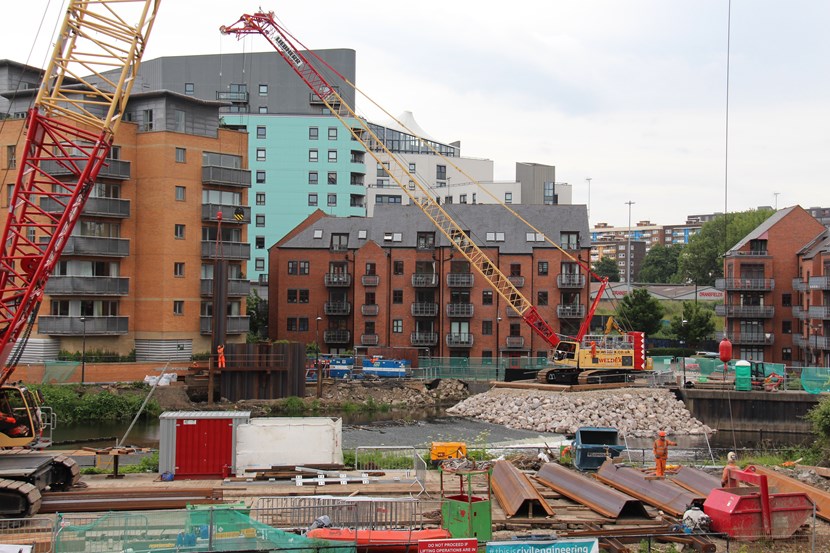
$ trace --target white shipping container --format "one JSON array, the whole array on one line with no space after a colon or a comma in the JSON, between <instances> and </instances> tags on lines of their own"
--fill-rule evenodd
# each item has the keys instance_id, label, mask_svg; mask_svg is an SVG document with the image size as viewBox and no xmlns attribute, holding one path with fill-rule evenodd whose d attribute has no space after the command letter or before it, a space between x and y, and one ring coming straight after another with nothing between
<instances>
[{"instance_id":1,"label":"white shipping container","mask_svg":"<svg viewBox=\"0 0 830 553\"><path fill-rule=\"evenodd\" d=\"M274 466L301 466L311 464L343 464L342 441L342 420L325 417L279 417L277 418L255 418L237 427L236 456L235 460L236 474L241 476L248 472L270 468Z\"/></svg>"}]
</instances>

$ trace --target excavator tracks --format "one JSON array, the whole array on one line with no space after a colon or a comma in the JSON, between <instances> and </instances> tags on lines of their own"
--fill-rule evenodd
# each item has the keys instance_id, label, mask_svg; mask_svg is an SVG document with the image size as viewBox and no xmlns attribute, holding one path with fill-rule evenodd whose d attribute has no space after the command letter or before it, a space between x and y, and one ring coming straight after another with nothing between
<instances>
[{"instance_id":1,"label":"excavator tracks","mask_svg":"<svg viewBox=\"0 0 830 553\"><path fill-rule=\"evenodd\" d=\"M52 475L51 479L50 490L55 491L65 491L73 487L80 479L80 469L77 463L70 457L63 455L59 455L52 459Z\"/></svg>"},{"instance_id":2,"label":"excavator tracks","mask_svg":"<svg viewBox=\"0 0 830 553\"><path fill-rule=\"evenodd\" d=\"M34 516L40 510L42 499L40 490L35 486L24 481L4 479L0 479L0 515L13 518Z\"/></svg>"}]
</instances>

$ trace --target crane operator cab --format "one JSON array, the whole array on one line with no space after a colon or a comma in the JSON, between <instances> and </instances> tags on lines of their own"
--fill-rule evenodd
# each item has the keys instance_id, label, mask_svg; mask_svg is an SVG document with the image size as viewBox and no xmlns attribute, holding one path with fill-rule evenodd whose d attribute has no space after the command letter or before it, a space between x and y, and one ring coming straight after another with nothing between
<instances>
[{"instance_id":1,"label":"crane operator cab","mask_svg":"<svg viewBox=\"0 0 830 553\"><path fill-rule=\"evenodd\" d=\"M576 342L562 341L556 346L553 357L555 362L561 362L567 364L575 364L577 360L576 355L578 349L578 345Z\"/></svg>"},{"instance_id":2,"label":"crane operator cab","mask_svg":"<svg viewBox=\"0 0 830 553\"><path fill-rule=\"evenodd\" d=\"M41 418L43 414L41 410L42 398L39 391L34 393L25 387L13 385L8 385L0 387L0 448L17 447L24 447L39 448L48 446L49 439L44 443L42 432L44 425Z\"/></svg>"}]
</instances>

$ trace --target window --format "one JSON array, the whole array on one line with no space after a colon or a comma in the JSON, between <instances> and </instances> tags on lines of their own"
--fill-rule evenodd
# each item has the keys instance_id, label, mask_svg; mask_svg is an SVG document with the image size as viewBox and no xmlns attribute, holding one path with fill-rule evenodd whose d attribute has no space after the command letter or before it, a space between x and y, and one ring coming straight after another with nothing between
<instances>
[{"instance_id":1,"label":"window","mask_svg":"<svg viewBox=\"0 0 830 553\"><path fill-rule=\"evenodd\" d=\"M792 361L792 349L790 348L782 348L782 361Z\"/></svg>"},{"instance_id":2,"label":"window","mask_svg":"<svg viewBox=\"0 0 830 553\"><path fill-rule=\"evenodd\" d=\"M318 140L319 134L319 129L316 127L310 127L309 130L309 140Z\"/></svg>"},{"instance_id":3,"label":"window","mask_svg":"<svg viewBox=\"0 0 830 553\"><path fill-rule=\"evenodd\" d=\"M262 184L266 183L266 172L262 170L257 170L256 173L256 183L258 184Z\"/></svg>"},{"instance_id":4,"label":"window","mask_svg":"<svg viewBox=\"0 0 830 553\"><path fill-rule=\"evenodd\" d=\"M186 95L193 95L195 92L195 87L194 83L185 83L184 90Z\"/></svg>"},{"instance_id":5,"label":"window","mask_svg":"<svg viewBox=\"0 0 830 553\"><path fill-rule=\"evenodd\" d=\"M139 130L144 131L149 131L153 130L153 109L146 109L141 112L141 116L142 118L139 126Z\"/></svg>"},{"instance_id":6,"label":"window","mask_svg":"<svg viewBox=\"0 0 830 553\"><path fill-rule=\"evenodd\" d=\"M376 177L387 177L389 174L389 170L390 166L389 162L385 162L381 163L376 163Z\"/></svg>"},{"instance_id":7,"label":"window","mask_svg":"<svg viewBox=\"0 0 830 553\"><path fill-rule=\"evenodd\" d=\"M546 261L539 261L538 264L538 275L541 276L547 276L549 272L549 263Z\"/></svg>"},{"instance_id":8,"label":"window","mask_svg":"<svg viewBox=\"0 0 830 553\"><path fill-rule=\"evenodd\" d=\"M402 333L403 331L403 320L401 319L395 319L394 321L393 319L392 329L393 333Z\"/></svg>"},{"instance_id":9,"label":"window","mask_svg":"<svg viewBox=\"0 0 830 553\"><path fill-rule=\"evenodd\" d=\"M468 203L467 202L467 194L460 194L459 199L459 203L464 204Z\"/></svg>"},{"instance_id":10,"label":"window","mask_svg":"<svg viewBox=\"0 0 830 553\"><path fill-rule=\"evenodd\" d=\"M493 321L491 320L483 320L482 323L482 329L481 331L482 335L492 335L493 333Z\"/></svg>"},{"instance_id":11,"label":"window","mask_svg":"<svg viewBox=\"0 0 830 553\"><path fill-rule=\"evenodd\" d=\"M403 290L397 289L398 290L393 290L392 295L392 303L395 304L402 304L403 302Z\"/></svg>"},{"instance_id":12,"label":"window","mask_svg":"<svg viewBox=\"0 0 830 553\"><path fill-rule=\"evenodd\" d=\"M788 320L784 320L783 322L782 320L782 333L787 334L791 334L792 332L792 321Z\"/></svg>"},{"instance_id":13,"label":"window","mask_svg":"<svg viewBox=\"0 0 830 553\"><path fill-rule=\"evenodd\" d=\"M562 248L569 249L579 249L579 232L560 232L560 239L559 243Z\"/></svg>"},{"instance_id":14,"label":"window","mask_svg":"<svg viewBox=\"0 0 830 553\"><path fill-rule=\"evenodd\" d=\"M288 317L286 323L287 331L297 331L298 327L297 320L297 318L292 317Z\"/></svg>"},{"instance_id":15,"label":"window","mask_svg":"<svg viewBox=\"0 0 830 553\"><path fill-rule=\"evenodd\" d=\"M519 263L511 263L510 266L510 276L521 276L521 264Z\"/></svg>"},{"instance_id":16,"label":"window","mask_svg":"<svg viewBox=\"0 0 830 553\"><path fill-rule=\"evenodd\" d=\"M328 184L331 185L336 185L337 183L337 173L335 172L328 172L327 179Z\"/></svg>"},{"instance_id":17,"label":"window","mask_svg":"<svg viewBox=\"0 0 830 553\"><path fill-rule=\"evenodd\" d=\"M255 198L256 205L266 205L266 193L258 192L260 193L256 193Z\"/></svg>"},{"instance_id":18,"label":"window","mask_svg":"<svg viewBox=\"0 0 830 553\"><path fill-rule=\"evenodd\" d=\"M259 94L259 96L267 96L268 94L268 84L259 84L258 90Z\"/></svg>"},{"instance_id":19,"label":"window","mask_svg":"<svg viewBox=\"0 0 830 553\"><path fill-rule=\"evenodd\" d=\"M176 224L174 228L174 235L176 239L184 239L185 237L185 225L181 224Z\"/></svg>"},{"instance_id":20,"label":"window","mask_svg":"<svg viewBox=\"0 0 830 553\"><path fill-rule=\"evenodd\" d=\"M404 262L401 260L397 260L393 262L393 274L396 275L403 275L404 273Z\"/></svg>"},{"instance_id":21,"label":"window","mask_svg":"<svg viewBox=\"0 0 830 553\"><path fill-rule=\"evenodd\" d=\"M337 204L337 195L335 194L328 194L327 197L327 205L330 206L336 206Z\"/></svg>"},{"instance_id":22,"label":"window","mask_svg":"<svg viewBox=\"0 0 830 553\"><path fill-rule=\"evenodd\" d=\"M409 163L409 173L414 174L416 173L416 163Z\"/></svg>"},{"instance_id":23,"label":"window","mask_svg":"<svg viewBox=\"0 0 830 553\"><path fill-rule=\"evenodd\" d=\"M417 232L417 249L423 250L427 250L434 249L435 245L435 232Z\"/></svg>"},{"instance_id":24,"label":"window","mask_svg":"<svg viewBox=\"0 0 830 553\"><path fill-rule=\"evenodd\" d=\"M318 160L318 150L314 149L310 149L309 152L309 162L314 162L315 164Z\"/></svg>"},{"instance_id":25,"label":"window","mask_svg":"<svg viewBox=\"0 0 830 553\"><path fill-rule=\"evenodd\" d=\"M299 303L309 303L309 290L307 289L300 289L298 295Z\"/></svg>"},{"instance_id":26,"label":"window","mask_svg":"<svg viewBox=\"0 0 830 553\"><path fill-rule=\"evenodd\" d=\"M338 128L336 127L329 127L328 130L328 139L331 140L337 140L338 132Z\"/></svg>"},{"instance_id":27,"label":"window","mask_svg":"<svg viewBox=\"0 0 830 553\"><path fill-rule=\"evenodd\" d=\"M786 293L782 294L782 306L785 307L791 307L792 305L792 295L789 293Z\"/></svg>"},{"instance_id":28,"label":"window","mask_svg":"<svg viewBox=\"0 0 830 553\"><path fill-rule=\"evenodd\" d=\"M175 197L176 201L185 201L186 189L184 186L176 186L175 189Z\"/></svg>"},{"instance_id":29,"label":"window","mask_svg":"<svg viewBox=\"0 0 830 553\"><path fill-rule=\"evenodd\" d=\"M185 163L186 161L186 149L177 147L175 150L175 161L178 163Z\"/></svg>"},{"instance_id":30,"label":"window","mask_svg":"<svg viewBox=\"0 0 830 553\"><path fill-rule=\"evenodd\" d=\"M538 291L537 294L537 305L540 306L547 306L548 304L548 292L546 291Z\"/></svg>"},{"instance_id":31,"label":"window","mask_svg":"<svg viewBox=\"0 0 830 553\"><path fill-rule=\"evenodd\" d=\"M265 259L263 258L256 258L255 261L255 270L258 271L264 271L265 269Z\"/></svg>"},{"instance_id":32,"label":"window","mask_svg":"<svg viewBox=\"0 0 830 553\"><path fill-rule=\"evenodd\" d=\"M366 292L364 298L364 304L369 305L375 305L376 303L376 293L374 292Z\"/></svg>"},{"instance_id":33,"label":"window","mask_svg":"<svg viewBox=\"0 0 830 553\"><path fill-rule=\"evenodd\" d=\"M262 114L266 114L268 113L268 109L267 106L260 106L258 110L259 113Z\"/></svg>"},{"instance_id":34,"label":"window","mask_svg":"<svg viewBox=\"0 0 830 553\"><path fill-rule=\"evenodd\" d=\"M482 293L482 305L492 305L493 303L493 291L491 290L483 290Z\"/></svg>"},{"instance_id":35,"label":"window","mask_svg":"<svg viewBox=\"0 0 830 553\"><path fill-rule=\"evenodd\" d=\"M365 265L365 275L376 275L376 263L372 262L367 262Z\"/></svg>"},{"instance_id":36,"label":"window","mask_svg":"<svg viewBox=\"0 0 830 553\"><path fill-rule=\"evenodd\" d=\"M439 180L445 180L447 179L447 175L446 166L444 165L436 165L436 179Z\"/></svg>"},{"instance_id":37,"label":"window","mask_svg":"<svg viewBox=\"0 0 830 553\"><path fill-rule=\"evenodd\" d=\"M176 277L180 278L185 276L185 263L183 262L175 262L174 265L174 277Z\"/></svg>"},{"instance_id":38,"label":"window","mask_svg":"<svg viewBox=\"0 0 830 553\"><path fill-rule=\"evenodd\" d=\"M317 206L318 204L318 195L315 193L309 193L308 196L308 205L311 206Z\"/></svg>"},{"instance_id":39,"label":"window","mask_svg":"<svg viewBox=\"0 0 830 553\"><path fill-rule=\"evenodd\" d=\"M7 145L7 168L12 169L16 168L16 145Z\"/></svg>"},{"instance_id":40,"label":"window","mask_svg":"<svg viewBox=\"0 0 830 553\"><path fill-rule=\"evenodd\" d=\"M298 290L296 289L288 289L287 292L287 303L298 303Z\"/></svg>"},{"instance_id":41,"label":"window","mask_svg":"<svg viewBox=\"0 0 830 553\"><path fill-rule=\"evenodd\" d=\"M297 274L304 275L308 275L310 266L309 261L300 261L299 264L299 273Z\"/></svg>"},{"instance_id":42,"label":"window","mask_svg":"<svg viewBox=\"0 0 830 553\"><path fill-rule=\"evenodd\" d=\"M308 173L308 184L311 185L317 185L319 181L319 179L318 172L314 171Z\"/></svg>"},{"instance_id":43,"label":"window","mask_svg":"<svg viewBox=\"0 0 830 553\"><path fill-rule=\"evenodd\" d=\"M185 126L186 116L184 110L174 109L175 125L175 132L185 132Z\"/></svg>"},{"instance_id":44,"label":"window","mask_svg":"<svg viewBox=\"0 0 830 553\"><path fill-rule=\"evenodd\" d=\"M507 204L512 204L512 192L505 192L504 195L504 203Z\"/></svg>"},{"instance_id":45,"label":"window","mask_svg":"<svg viewBox=\"0 0 830 553\"><path fill-rule=\"evenodd\" d=\"M256 151L256 160L259 161L265 161L266 159L266 152L265 148L257 148Z\"/></svg>"},{"instance_id":46,"label":"window","mask_svg":"<svg viewBox=\"0 0 830 553\"><path fill-rule=\"evenodd\" d=\"M298 274L298 266L299 262L297 261L288 261L288 267L287 271L289 275L294 275Z\"/></svg>"},{"instance_id":47,"label":"window","mask_svg":"<svg viewBox=\"0 0 830 553\"><path fill-rule=\"evenodd\" d=\"M265 227L265 215L263 214L257 214L255 218L257 228L258 227Z\"/></svg>"},{"instance_id":48,"label":"window","mask_svg":"<svg viewBox=\"0 0 830 553\"><path fill-rule=\"evenodd\" d=\"M173 314L179 316L183 315L184 313L184 301L182 300L175 300L173 303Z\"/></svg>"},{"instance_id":49,"label":"window","mask_svg":"<svg viewBox=\"0 0 830 553\"><path fill-rule=\"evenodd\" d=\"M256 138L259 139L264 139L267 137L267 133L266 128L265 126L257 126L256 129Z\"/></svg>"},{"instance_id":50,"label":"window","mask_svg":"<svg viewBox=\"0 0 830 553\"><path fill-rule=\"evenodd\" d=\"M255 239L255 248L258 249L264 249L265 247L265 237L263 236L256 236Z\"/></svg>"},{"instance_id":51,"label":"window","mask_svg":"<svg viewBox=\"0 0 830 553\"><path fill-rule=\"evenodd\" d=\"M554 190L554 182L545 182L543 185L543 205L553 205L557 203L557 199Z\"/></svg>"},{"instance_id":52,"label":"window","mask_svg":"<svg viewBox=\"0 0 830 553\"><path fill-rule=\"evenodd\" d=\"M328 153L328 162L332 163L336 163L337 161L337 150L329 150Z\"/></svg>"}]
</instances>

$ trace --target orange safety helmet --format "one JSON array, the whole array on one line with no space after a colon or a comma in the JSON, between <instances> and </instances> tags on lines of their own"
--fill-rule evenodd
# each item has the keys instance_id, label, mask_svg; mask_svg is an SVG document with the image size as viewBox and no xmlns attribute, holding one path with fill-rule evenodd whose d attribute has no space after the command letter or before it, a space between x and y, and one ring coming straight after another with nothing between
<instances>
[{"instance_id":1,"label":"orange safety helmet","mask_svg":"<svg viewBox=\"0 0 830 553\"><path fill-rule=\"evenodd\" d=\"M666 437L666 432L664 431L659 431L658 436L661 437Z\"/></svg>"}]
</instances>

